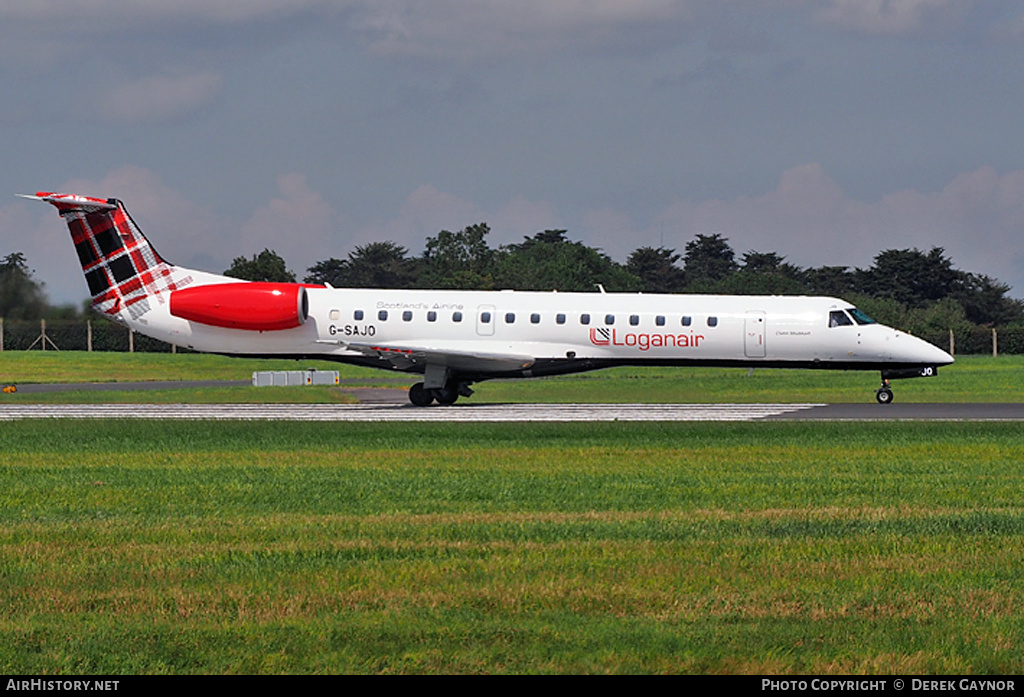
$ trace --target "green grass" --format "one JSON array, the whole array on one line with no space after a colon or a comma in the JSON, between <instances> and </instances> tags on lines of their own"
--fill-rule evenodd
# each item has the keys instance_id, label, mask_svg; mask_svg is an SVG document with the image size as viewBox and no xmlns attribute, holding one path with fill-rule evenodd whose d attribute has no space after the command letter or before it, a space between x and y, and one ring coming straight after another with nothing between
<instances>
[{"instance_id":1,"label":"green grass","mask_svg":"<svg viewBox=\"0 0 1024 697\"><path fill-rule=\"evenodd\" d=\"M357 399L342 389L322 386L255 388L247 386L182 388L147 390L123 390L99 391L81 390L51 393L31 393L24 391L3 395L0 403L20 404L234 404L268 403L279 404L334 404L356 403Z\"/></svg>"},{"instance_id":2,"label":"green grass","mask_svg":"<svg viewBox=\"0 0 1024 697\"><path fill-rule=\"evenodd\" d=\"M584 374L541 379L485 381L474 386L474 402L627 403L829 403L873 401L879 378L877 373L805 370L694 368L639 368L615 368ZM339 371L343 380L359 380L359 387L380 386L403 390L418 377L327 362L250 360L198 354L132 354L65 352L0 352L0 383L95 382L158 380L249 379L254 370L292 370L310 367ZM1024 356L965 356L933 378L893 381L897 402L1024 402ZM59 395L27 394L1 395L0 399L11 402L176 402L180 401L225 402L334 402L347 400L338 390L296 390L242 387L216 392L208 389L191 391L67 392Z\"/></svg>"},{"instance_id":3,"label":"green grass","mask_svg":"<svg viewBox=\"0 0 1024 697\"><path fill-rule=\"evenodd\" d=\"M839 423L427 424L350 424L37 420L7 423L0 432L0 670L7 673L497 673L556 672L781 673L1020 673L1024 667L1024 588L1018 576L1024 557L1024 442L1018 424Z\"/></svg>"},{"instance_id":4,"label":"green grass","mask_svg":"<svg viewBox=\"0 0 1024 697\"><path fill-rule=\"evenodd\" d=\"M58 351L0 351L0 383L47 383L203 380L249 380L253 371L303 370L307 368L322 370L338 370L345 378L394 377L390 373L354 367L327 361L270 360L237 358L208 354L186 353L177 354Z\"/></svg>"},{"instance_id":5,"label":"green grass","mask_svg":"<svg viewBox=\"0 0 1024 697\"><path fill-rule=\"evenodd\" d=\"M615 403L833 403L872 401L880 379L877 372L806 370L697 368L642 368L617 369L531 381L501 381L480 383L474 398L481 401ZM1024 356L982 357L960 356L954 365L942 368L936 378L892 381L898 402L1024 402Z\"/></svg>"},{"instance_id":6,"label":"green grass","mask_svg":"<svg viewBox=\"0 0 1024 697\"><path fill-rule=\"evenodd\" d=\"M1018 424L655 424L349 424L40 420L5 423L0 436L0 671L14 673L449 673L498 672L929 673L1020 673L1024 668L1021 568L1024 557L1024 442ZM809 371L624 368L561 378L480 383L474 401L585 402L870 402L876 375ZM253 361L197 354L0 353L0 382L247 379L253 370L339 369L344 377L388 386L395 374L306 361ZM1024 395L1024 358L965 357L933 379L896 382L898 401L1020 401ZM2 395L7 402L332 402L347 399L337 388L241 388Z\"/></svg>"}]
</instances>

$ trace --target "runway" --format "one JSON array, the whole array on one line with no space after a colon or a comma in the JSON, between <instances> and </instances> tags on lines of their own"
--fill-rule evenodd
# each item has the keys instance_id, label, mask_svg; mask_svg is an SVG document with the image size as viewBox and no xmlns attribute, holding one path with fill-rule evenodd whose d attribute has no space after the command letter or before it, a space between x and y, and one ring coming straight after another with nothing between
<instances>
[{"instance_id":1,"label":"runway","mask_svg":"<svg viewBox=\"0 0 1024 697\"><path fill-rule=\"evenodd\" d=\"M417 408L410 405L380 404L337 405L331 404L33 404L0 404L0 421L31 419L133 419L361 422L613 422L660 421L665 422L794 421L1024 421L1024 404L774 404L475 404L468 402L448 407Z\"/></svg>"},{"instance_id":2,"label":"runway","mask_svg":"<svg viewBox=\"0 0 1024 697\"><path fill-rule=\"evenodd\" d=\"M409 404L405 389L365 386L381 380L344 380L340 388L359 402L353 405L319 404L178 404L4 405L0 400L0 421L36 418L105 418L324 421L428 421L494 422L623 421L755 421L797 420L812 421L1001 421L1024 422L1024 403L896 403L880 405L873 402L838 404L811 403L799 404L488 404L465 400L449 407L416 408ZM205 381L33 384L19 386L18 391L24 393L79 391L190 389L251 385L250 380L203 380ZM406 386L407 380L384 378L385 382Z\"/></svg>"}]
</instances>

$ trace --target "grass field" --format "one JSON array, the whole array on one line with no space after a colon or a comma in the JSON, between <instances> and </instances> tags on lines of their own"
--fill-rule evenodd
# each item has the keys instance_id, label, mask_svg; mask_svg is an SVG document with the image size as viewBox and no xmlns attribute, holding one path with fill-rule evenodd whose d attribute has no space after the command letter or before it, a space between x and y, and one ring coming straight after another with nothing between
<instances>
[{"instance_id":1,"label":"grass field","mask_svg":"<svg viewBox=\"0 0 1024 697\"><path fill-rule=\"evenodd\" d=\"M326 370L340 370L345 377L391 376L385 372L355 368L336 363L324 361L269 360L234 358L209 354L183 353L176 354L62 351L0 351L0 381L24 383L111 382L166 380L230 380L249 379L254 370L300 370L309 367Z\"/></svg>"},{"instance_id":2,"label":"grass field","mask_svg":"<svg viewBox=\"0 0 1024 697\"><path fill-rule=\"evenodd\" d=\"M490 381L475 385L474 402L512 402L647 403L872 402L879 380L878 373L799 370L696 368L619 368L577 375L543 379ZM310 367L339 371L343 380L358 380L361 387L381 386L404 390L418 377L327 362L249 360L197 354L130 354L70 352L4 352L0 354L0 383L111 382L158 380L245 380L256 370L292 370ZM1024 402L1024 356L981 357L964 355L934 378L893 381L897 402ZM20 393L0 396L7 402L263 402L345 402L344 389L224 387L199 390L168 390L124 392L69 392L58 395Z\"/></svg>"},{"instance_id":3,"label":"grass field","mask_svg":"<svg viewBox=\"0 0 1024 697\"><path fill-rule=\"evenodd\" d=\"M37 421L5 423L0 434L0 671L11 674L74 673L643 673L1021 673L1024 668L1024 505L1024 445L1019 424L821 423L680 424L341 424Z\"/></svg>"},{"instance_id":4,"label":"grass field","mask_svg":"<svg viewBox=\"0 0 1024 697\"><path fill-rule=\"evenodd\" d=\"M618 368L610 370L539 380L481 382L473 399L498 402L667 403L818 403L872 402L880 381L878 372L854 372L809 370L694 368ZM1024 356L984 357L966 356L958 358L954 365L942 368L935 378L892 381L897 402L1024 402Z\"/></svg>"},{"instance_id":5,"label":"grass field","mask_svg":"<svg viewBox=\"0 0 1024 697\"><path fill-rule=\"evenodd\" d=\"M1024 438L1019 424L838 423L352 424L34 420L0 425L0 672L11 674L267 673L1002 673L1024 673L1024 505ZM480 383L475 401L588 402L871 402L877 376L867 373L625 368L556 379ZM392 386L394 374L327 364L237 360L213 355L0 353L0 382L245 379L254 371L312 367L341 370L342 378ZM896 382L897 401L1024 401L1024 359L965 357L933 379ZM4 401L341 401L348 397L336 388L243 388L2 395Z\"/></svg>"}]
</instances>

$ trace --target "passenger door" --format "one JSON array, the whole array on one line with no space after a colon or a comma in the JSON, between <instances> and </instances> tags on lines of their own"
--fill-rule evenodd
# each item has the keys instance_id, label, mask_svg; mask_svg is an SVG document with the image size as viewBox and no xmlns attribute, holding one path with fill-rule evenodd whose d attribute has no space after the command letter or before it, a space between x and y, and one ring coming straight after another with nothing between
<instances>
[{"instance_id":1,"label":"passenger door","mask_svg":"<svg viewBox=\"0 0 1024 697\"><path fill-rule=\"evenodd\" d=\"M766 356L765 335L765 313L762 311L751 311L746 313L744 325L744 348L746 357L753 358L762 358Z\"/></svg>"}]
</instances>

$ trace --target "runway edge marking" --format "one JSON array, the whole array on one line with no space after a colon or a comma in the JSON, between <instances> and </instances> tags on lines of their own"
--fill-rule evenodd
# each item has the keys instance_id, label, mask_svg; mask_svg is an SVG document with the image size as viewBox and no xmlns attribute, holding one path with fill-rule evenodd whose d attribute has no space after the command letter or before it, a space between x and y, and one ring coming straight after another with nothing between
<instances>
[{"instance_id":1,"label":"runway edge marking","mask_svg":"<svg viewBox=\"0 0 1024 697\"><path fill-rule=\"evenodd\" d=\"M395 405L347 405L289 404L275 405L253 404L90 404L86 405L0 405L0 421L31 419L108 419L302 421L395 421L418 422L454 421L465 422L651 421L752 421L822 406L818 404L547 404L479 405L463 407L421 409Z\"/></svg>"}]
</instances>

